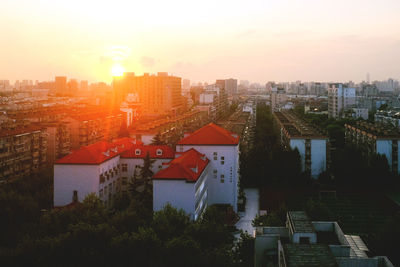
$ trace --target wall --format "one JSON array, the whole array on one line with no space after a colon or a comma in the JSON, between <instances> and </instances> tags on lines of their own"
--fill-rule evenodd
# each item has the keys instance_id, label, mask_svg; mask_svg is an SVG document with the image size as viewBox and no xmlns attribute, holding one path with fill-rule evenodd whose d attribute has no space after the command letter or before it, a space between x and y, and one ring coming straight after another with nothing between
<instances>
[{"instance_id":1,"label":"wall","mask_svg":"<svg viewBox=\"0 0 400 267\"><path fill-rule=\"evenodd\" d=\"M313 178L317 178L320 173L326 170L326 140L322 139L312 139L311 142L311 175Z\"/></svg>"},{"instance_id":2,"label":"wall","mask_svg":"<svg viewBox=\"0 0 400 267\"><path fill-rule=\"evenodd\" d=\"M99 172L98 165L80 165L58 164L54 164L54 206L62 206L72 203L73 191L76 190L78 191L78 201L82 201L89 193L96 192L98 191L99 183Z\"/></svg>"},{"instance_id":3,"label":"wall","mask_svg":"<svg viewBox=\"0 0 400 267\"><path fill-rule=\"evenodd\" d=\"M209 204L228 204L233 206L235 213L237 210L238 184L239 175L238 173L239 163L239 150L238 146L218 145L214 146L204 145L205 146L199 145L177 145L178 152L186 151L193 148L202 153L210 160L209 167L210 178L209 179ZM221 157L224 157L224 165L221 164ZM217 152L216 159L214 161L214 152ZM216 174L216 178L214 178L214 170L217 170ZM222 183L221 175L225 176Z\"/></svg>"},{"instance_id":4,"label":"wall","mask_svg":"<svg viewBox=\"0 0 400 267\"><path fill-rule=\"evenodd\" d=\"M385 155L388 161L389 166L392 166L392 141L390 140L377 140L376 143L376 153L383 155Z\"/></svg>"},{"instance_id":5,"label":"wall","mask_svg":"<svg viewBox=\"0 0 400 267\"><path fill-rule=\"evenodd\" d=\"M195 205L195 183L187 183L186 180L153 180L153 210L156 211L162 210L167 203L169 203L174 207L181 208L194 219Z\"/></svg>"}]
</instances>

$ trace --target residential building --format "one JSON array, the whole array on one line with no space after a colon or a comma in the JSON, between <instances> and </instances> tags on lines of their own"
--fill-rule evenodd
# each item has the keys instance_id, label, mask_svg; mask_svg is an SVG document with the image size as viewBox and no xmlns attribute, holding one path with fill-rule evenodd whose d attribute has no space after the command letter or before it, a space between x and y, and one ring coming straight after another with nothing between
<instances>
[{"instance_id":1,"label":"residential building","mask_svg":"<svg viewBox=\"0 0 400 267\"><path fill-rule=\"evenodd\" d=\"M298 118L296 116L293 112L284 111L280 112L274 112L273 114L279 128L281 143L286 149L298 149L301 158L302 170L310 173L311 177L317 178L320 173L324 172L327 168L327 164L329 161L329 144L328 137L315 128Z\"/></svg>"},{"instance_id":2,"label":"residential building","mask_svg":"<svg viewBox=\"0 0 400 267\"><path fill-rule=\"evenodd\" d=\"M39 172L39 170L43 168L46 162L47 141L46 128L30 125L26 127L20 127L13 129L1 129L0 138L0 182L1 182L11 179L19 178L32 175Z\"/></svg>"},{"instance_id":3,"label":"residential building","mask_svg":"<svg viewBox=\"0 0 400 267\"><path fill-rule=\"evenodd\" d=\"M225 80L225 89L228 96L233 96L237 95L238 91L238 88L237 79L230 78Z\"/></svg>"},{"instance_id":4,"label":"residential building","mask_svg":"<svg viewBox=\"0 0 400 267\"><path fill-rule=\"evenodd\" d=\"M39 125L46 129L47 137L47 153L46 155L47 163L52 165L56 160L61 158L65 156L70 153L71 149L70 137L70 133L68 129L67 124L63 122L55 122L53 123L40 123Z\"/></svg>"},{"instance_id":5,"label":"residential building","mask_svg":"<svg viewBox=\"0 0 400 267\"><path fill-rule=\"evenodd\" d=\"M398 162L400 147L399 145L400 135L397 128L393 128L383 125L364 122L357 122L353 124L345 124L345 139L347 143L356 145L362 152L366 156L377 154L385 155L390 168L394 172L400 173L400 167Z\"/></svg>"},{"instance_id":6,"label":"residential building","mask_svg":"<svg viewBox=\"0 0 400 267\"><path fill-rule=\"evenodd\" d=\"M286 94L284 89L282 88L273 87L271 90L270 97L270 101L271 111L278 111L286 104L287 100Z\"/></svg>"},{"instance_id":7,"label":"residential building","mask_svg":"<svg viewBox=\"0 0 400 267\"><path fill-rule=\"evenodd\" d=\"M368 267L395 267L386 256L369 257L367 253L368 249L366 245L360 237L355 235L345 235L337 222L329 221L311 221L304 211L288 211L285 227L257 227L255 235L255 266L277 266L281 267L298 266L320 266L345 267L349 266Z\"/></svg>"},{"instance_id":8,"label":"residential building","mask_svg":"<svg viewBox=\"0 0 400 267\"><path fill-rule=\"evenodd\" d=\"M111 203L114 197L117 193L126 191L129 184L135 176L140 178L140 169L143 165L143 161L148 153L152 161L153 159L152 171L156 172L160 170L163 163L169 161L174 158L174 152L169 146L146 146L134 139L128 138L120 138L111 143L101 141L91 145L83 147L77 150L57 161L54 165L54 206L64 206L70 204L73 200L82 201L88 194L93 193L107 204Z\"/></svg>"},{"instance_id":9,"label":"residential building","mask_svg":"<svg viewBox=\"0 0 400 267\"><path fill-rule=\"evenodd\" d=\"M123 113L119 111L115 111L105 112L107 111L100 112L97 110L92 112L88 111L80 111L69 115L65 120L67 122L67 126L71 136L70 138L71 144L72 149L78 149L82 146L86 146L97 142L103 140L110 141L117 138L122 124L124 120Z\"/></svg>"},{"instance_id":10,"label":"residential building","mask_svg":"<svg viewBox=\"0 0 400 267\"><path fill-rule=\"evenodd\" d=\"M161 170L153 176L153 210L156 211L162 210L167 203L173 206L184 210L194 220L198 219L207 207L208 205L208 191L210 178L209 165L209 159L204 155L192 148L184 152L179 153L178 157L167 163L165 168Z\"/></svg>"},{"instance_id":11,"label":"residential building","mask_svg":"<svg viewBox=\"0 0 400 267\"><path fill-rule=\"evenodd\" d=\"M211 174L208 183L208 204L227 204L232 206L235 212L237 209L238 187L239 175L239 137L238 135L228 131L223 128L212 123L211 123L190 134L185 134L185 137L178 142L177 147L177 152L184 152L193 148L194 149L204 155L209 159L209 167Z\"/></svg>"},{"instance_id":12,"label":"residential building","mask_svg":"<svg viewBox=\"0 0 400 267\"><path fill-rule=\"evenodd\" d=\"M59 76L55 77L55 90L56 94L60 95L64 95L68 94L67 87L67 77L63 76Z\"/></svg>"},{"instance_id":13,"label":"residential building","mask_svg":"<svg viewBox=\"0 0 400 267\"><path fill-rule=\"evenodd\" d=\"M170 76L164 72L160 72L156 75L150 75L146 73L142 76L137 76L133 73L126 73L120 77L114 77L113 85L115 96L115 100L117 105L124 101L128 93L135 93L137 94L142 105L142 110L144 114L155 115L178 114L182 109L182 105L183 97L181 93L181 77Z\"/></svg>"},{"instance_id":14,"label":"residential building","mask_svg":"<svg viewBox=\"0 0 400 267\"><path fill-rule=\"evenodd\" d=\"M345 111L350 108L354 107L356 103L356 88L348 88L341 84L332 84L328 91L328 113L329 117L336 118L343 118L345 115Z\"/></svg>"}]
</instances>

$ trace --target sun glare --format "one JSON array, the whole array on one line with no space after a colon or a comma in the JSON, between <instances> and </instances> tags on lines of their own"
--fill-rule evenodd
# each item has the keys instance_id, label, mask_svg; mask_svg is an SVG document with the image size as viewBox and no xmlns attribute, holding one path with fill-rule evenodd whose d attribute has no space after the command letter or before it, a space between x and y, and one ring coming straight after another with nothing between
<instances>
[{"instance_id":1,"label":"sun glare","mask_svg":"<svg viewBox=\"0 0 400 267\"><path fill-rule=\"evenodd\" d=\"M116 64L112 66L111 71L113 77L117 77L122 76L125 71L125 68L119 64Z\"/></svg>"}]
</instances>

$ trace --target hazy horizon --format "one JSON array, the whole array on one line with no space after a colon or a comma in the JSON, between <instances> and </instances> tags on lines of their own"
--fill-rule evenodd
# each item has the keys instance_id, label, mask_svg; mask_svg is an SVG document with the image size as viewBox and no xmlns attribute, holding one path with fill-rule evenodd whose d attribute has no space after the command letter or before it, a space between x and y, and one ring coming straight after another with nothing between
<instances>
[{"instance_id":1,"label":"hazy horizon","mask_svg":"<svg viewBox=\"0 0 400 267\"><path fill-rule=\"evenodd\" d=\"M249 0L245 4L241 1L209 1L195 2L174 0L170 1L50 1L4 0L0 5L0 32L2 39L0 46L0 79L19 80L25 79L38 80L51 80L60 75L82 80L112 82L111 69L122 69L139 74L146 72L154 73L164 71L195 82L206 81L211 82L219 78L234 78L263 83L267 81L333 81L346 82L350 80L358 82L366 79L368 72L372 80L400 79L400 1L393 0L379 1L335 1L299 0L269 1Z\"/></svg>"}]
</instances>

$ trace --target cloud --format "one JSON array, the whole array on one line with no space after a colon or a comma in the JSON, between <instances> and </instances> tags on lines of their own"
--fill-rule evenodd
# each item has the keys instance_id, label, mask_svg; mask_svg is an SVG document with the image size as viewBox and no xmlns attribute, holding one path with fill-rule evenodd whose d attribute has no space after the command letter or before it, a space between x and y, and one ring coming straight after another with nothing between
<instances>
[{"instance_id":1,"label":"cloud","mask_svg":"<svg viewBox=\"0 0 400 267\"><path fill-rule=\"evenodd\" d=\"M142 58L141 56L140 62L143 67L152 67L154 66L156 61L155 59L151 57L143 56Z\"/></svg>"}]
</instances>

